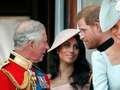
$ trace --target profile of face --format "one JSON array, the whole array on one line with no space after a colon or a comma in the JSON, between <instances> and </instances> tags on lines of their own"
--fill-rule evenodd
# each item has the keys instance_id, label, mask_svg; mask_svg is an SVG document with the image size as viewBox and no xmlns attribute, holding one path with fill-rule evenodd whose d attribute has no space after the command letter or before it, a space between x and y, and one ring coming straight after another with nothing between
<instances>
[{"instance_id":1,"label":"profile of face","mask_svg":"<svg viewBox=\"0 0 120 90\"><path fill-rule=\"evenodd\" d=\"M57 54L59 55L60 62L64 62L68 64L73 64L73 63L77 58L79 53L79 49L78 44L75 38L72 38L70 39L64 43L60 46L59 46L57 50Z\"/></svg>"},{"instance_id":2,"label":"profile of face","mask_svg":"<svg viewBox=\"0 0 120 90\"><path fill-rule=\"evenodd\" d=\"M97 39L98 35L97 34L99 33L97 29L99 29L94 25L87 25L84 18L80 19L77 23L79 27L80 31L79 36L80 34L80 39L83 40L83 41L88 49L93 49L97 47L98 47L98 40Z\"/></svg>"},{"instance_id":3,"label":"profile of face","mask_svg":"<svg viewBox=\"0 0 120 90\"><path fill-rule=\"evenodd\" d=\"M31 52L32 50L31 58L35 64L36 63L39 62L43 60L43 56L44 56L47 50L48 48L49 50L49 47L47 41L47 36L45 30L44 30L39 34L42 36L41 39L37 44L38 45L34 44L34 47L33 45Z\"/></svg>"},{"instance_id":4,"label":"profile of face","mask_svg":"<svg viewBox=\"0 0 120 90\"><path fill-rule=\"evenodd\" d=\"M118 23L112 28L112 32L114 40L116 40L116 42L120 44L120 21L118 21Z\"/></svg>"}]
</instances>

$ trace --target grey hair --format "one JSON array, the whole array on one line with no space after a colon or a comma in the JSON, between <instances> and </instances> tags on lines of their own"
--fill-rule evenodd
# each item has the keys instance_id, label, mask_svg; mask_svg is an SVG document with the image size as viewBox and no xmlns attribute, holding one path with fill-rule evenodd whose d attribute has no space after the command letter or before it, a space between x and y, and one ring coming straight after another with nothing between
<instances>
[{"instance_id":1,"label":"grey hair","mask_svg":"<svg viewBox=\"0 0 120 90\"><path fill-rule=\"evenodd\" d=\"M43 24L37 21L33 20L28 20L26 21L22 21L24 22L20 23L20 26L19 24L16 30L16 32L14 36L14 44L15 48L17 48L21 47L29 41L39 42L37 41L41 40L42 34L41 34L44 29L45 31L45 28Z\"/></svg>"}]
</instances>

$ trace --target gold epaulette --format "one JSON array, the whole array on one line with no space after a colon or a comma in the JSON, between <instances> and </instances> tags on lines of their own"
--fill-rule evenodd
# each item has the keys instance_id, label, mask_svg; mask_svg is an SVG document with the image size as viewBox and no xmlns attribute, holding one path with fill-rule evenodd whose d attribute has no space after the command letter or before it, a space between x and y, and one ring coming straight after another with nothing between
<instances>
[{"instance_id":1,"label":"gold epaulette","mask_svg":"<svg viewBox=\"0 0 120 90\"><path fill-rule=\"evenodd\" d=\"M6 76L8 77L15 87L19 90L26 89L26 90L30 90L30 75L28 71L25 71L24 75L24 79L22 84L20 85L16 80L11 74L11 73L4 69L1 69Z\"/></svg>"},{"instance_id":2,"label":"gold epaulette","mask_svg":"<svg viewBox=\"0 0 120 90\"><path fill-rule=\"evenodd\" d=\"M31 69L32 65L32 62L29 60L18 54L14 52L11 52L9 59L20 66L26 70Z\"/></svg>"}]
</instances>

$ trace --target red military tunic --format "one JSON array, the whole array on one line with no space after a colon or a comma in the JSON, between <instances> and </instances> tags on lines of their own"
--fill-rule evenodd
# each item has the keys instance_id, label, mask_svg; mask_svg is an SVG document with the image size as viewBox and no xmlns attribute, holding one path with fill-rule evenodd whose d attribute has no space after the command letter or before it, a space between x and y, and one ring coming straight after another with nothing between
<instances>
[{"instance_id":1,"label":"red military tunic","mask_svg":"<svg viewBox=\"0 0 120 90\"><path fill-rule=\"evenodd\" d=\"M28 60L27 60L23 57L15 53L13 53L13 56L15 56L14 59L10 58L9 57L9 61L8 59L9 63L3 66L0 71L0 90L17 90L17 89L19 90L16 84L16 83L24 89L21 90L26 90L30 89L28 90L33 90L30 86L30 77L29 77L30 75L28 71L31 67L32 63ZM24 86L21 86L22 85Z\"/></svg>"}]
</instances>

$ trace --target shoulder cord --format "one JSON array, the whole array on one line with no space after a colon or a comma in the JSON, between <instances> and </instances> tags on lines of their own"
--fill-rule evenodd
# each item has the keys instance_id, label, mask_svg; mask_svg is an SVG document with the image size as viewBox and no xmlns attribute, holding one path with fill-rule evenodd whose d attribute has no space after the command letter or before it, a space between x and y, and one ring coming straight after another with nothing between
<instances>
[{"instance_id":1,"label":"shoulder cord","mask_svg":"<svg viewBox=\"0 0 120 90\"><path fill-rule=\"evenodd\" d=\"M30 90L30 75L28 71L25 71L24 76L24 80L22 84L20 86L19 84L15 79L10 73L11 72L6 71L8 70L2 69L1 69L6 76L7 76L17 89L17 90L21 89L19 90L27 88L26 89L26 90Z\"/></svg>"}]
</instances>

